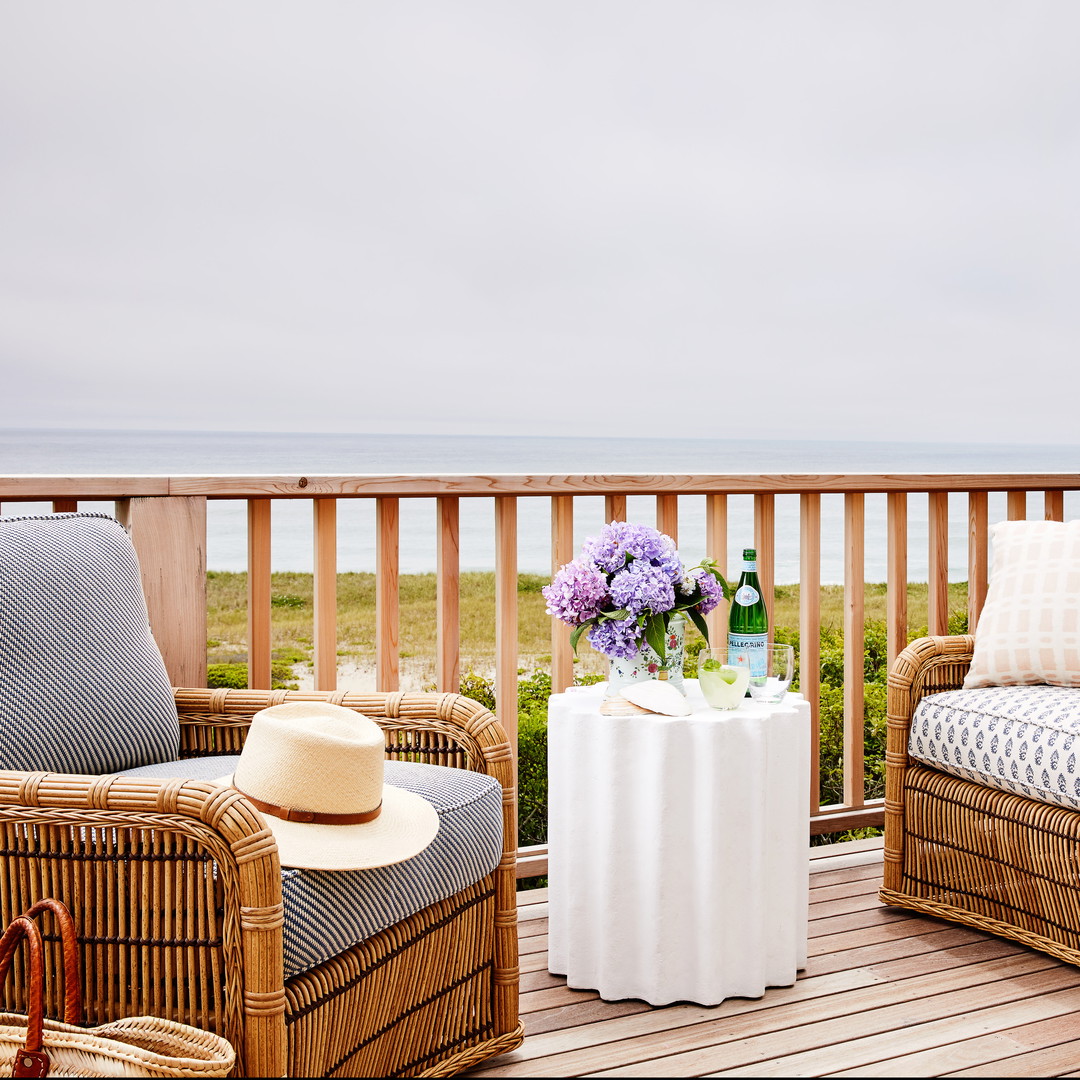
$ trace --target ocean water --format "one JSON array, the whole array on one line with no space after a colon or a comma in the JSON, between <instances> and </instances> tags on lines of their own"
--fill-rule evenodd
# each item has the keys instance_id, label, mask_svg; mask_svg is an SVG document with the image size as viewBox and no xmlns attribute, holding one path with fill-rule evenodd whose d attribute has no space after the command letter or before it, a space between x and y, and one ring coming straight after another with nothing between
<instances>
[{"instance_id":1,"label":"ocean water","mask_svg":"<svg viewBox=\"0 0 1080 1080\"><path fill-rule=\"evenodd\" d=\"M701 439L586 438L108 431L35 431L0 429L0 475L251 475L460 474L763 473L883 473L1080 472L1080 446L1018 446L817 441L740 441ZM275 570L311 571L313 545L310 503L284 500L273 504L272 564ZM246 566L246 510L243 502L214 500L208 508L208 567L215 570L240 570ZM401 573L435 571L436 508L434 499L404 499L401 505ZM339 500L339 570L375 570L375 520L372 500ZM519 499L519 567L524 573L550 573L550 502L545 497ZM472 497L461 502L461 569L488 570L494 567L493 500ZM799 574L799 497L782 495L776 499L777 583L796 582ZM822 580L828 584L843 580L843 497L825 494L822 499ZM866 496L866 579L883 582L886 575L886 496ZM688 565L705 554L704 496L681 496L679 508L679 549ZM917 493L909 497L909 576L913 582L927 578L927 500ZM735 572L741 548L753 544L752 496L729 497L729 567ZM950 496L950 580L964 580L967 574L966 495ZM575 501L575 544L579 544L603 525L603 498L583 496ZM628 519L655 524L655 499L642 496L628 499ZM1006 518L1005 494L990 494L989 521ZM3 515L48 511L48 505L5 503ZM1080 494L1065 493L1066 519L1080 513ZM1029 495L1029 516L1042 517L1041 494ZM83 504L86 509L112 510L111 504Z\"/></svg>"}]
</instances>

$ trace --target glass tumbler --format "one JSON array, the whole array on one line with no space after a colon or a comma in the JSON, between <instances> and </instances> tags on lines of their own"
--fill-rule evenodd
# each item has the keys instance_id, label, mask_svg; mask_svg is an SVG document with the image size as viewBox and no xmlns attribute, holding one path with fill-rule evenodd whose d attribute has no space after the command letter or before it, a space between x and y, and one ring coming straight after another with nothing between
<instances>
[{"instance_id":1,"label":"glass tumbler","mask_svg":"<svg viewBox=\"0 0 1080 1080\"><path fill-rule=\"evenodd\" d=\"M793 677L794 665L794 651L792 646L787 644L767 644L764 648L764 664L762 673L762 662L759 657L755 666L759 674L750 678L749 685L750 695L754 701L764 703L778 703L785 697Z\"/></svg>"}]
</instances>

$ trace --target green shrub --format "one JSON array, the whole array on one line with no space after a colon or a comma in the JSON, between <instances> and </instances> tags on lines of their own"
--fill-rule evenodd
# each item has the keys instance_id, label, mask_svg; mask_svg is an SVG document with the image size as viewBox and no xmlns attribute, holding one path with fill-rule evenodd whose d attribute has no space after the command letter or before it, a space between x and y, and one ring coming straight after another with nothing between
<instances>
[{"instance_id":1,"label":"green shrub","mask_svg":"<svg viewBox=\"0 0 1080 1080\"><path fill-rule=\"evenodd\" d=\"M522 846L541 844L547 840L547 717L531 714L519 717L518 738L518 755L519 767L518 780L519 806L518 843Z\"/></svg>"},{"instance_id":2,"label":"green shrub","mask_svg":"<svg viewBox=\"0 0 1080 1080\"><path fill-rule=\"evenodd\" d=\"M464 696L477 701L486 708L494 713L496 707L493 683L485 679L481 676L470 670L461 677L460 684L460 693Z\"/></svg>"},{"instance_id":3,"label":"green shrub","mask_svg":"<svg viewBox=\"0 0 1080 1080\"><path fill-rule=\"evenodd\" d=\"M207 671L207 688L224 688L243 689L248 687L248 663L220 663L209 665ZM272 689L299 689L299 684L293 680L293 673L290 665L282 662L274 662L271 667Z\"/></svg>"},{"instance_id":4,"label":"green shrub","mask_svg":"<svg viewBox=\"0 0 1080 1080\"><path fill-rule=\"evenodd\" d=\"M305 606L307 602L301 597L289 594L271 594L271 606L281 608L301 608Z\"/></svg>"},{"instance_id":5,"label":"green shrub","mask_svg":"<svg viewBox=\"0 0 1080 1080\"><path fill-rule=\"evenodd\" d=\"M547 704L552 687L550 672L537 670L517 682L518 710L518 795L519 819L518 842L522 846L545 843L547 834ZM470 670L462 677L460 692L494 712L496 708L497 691L493 683ZM601 676L583 676L581 682L603 681Z\"/></svg>"}]
</instances>

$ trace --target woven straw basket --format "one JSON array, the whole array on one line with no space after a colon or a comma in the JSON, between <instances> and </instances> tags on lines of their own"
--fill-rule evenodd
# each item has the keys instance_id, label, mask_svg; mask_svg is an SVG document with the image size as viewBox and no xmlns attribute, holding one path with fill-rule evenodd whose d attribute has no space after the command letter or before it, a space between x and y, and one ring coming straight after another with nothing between
<instances>
[{"instance_id":1,"label":"woven straw basket","mask_svg":"<svg viewBox=\"0 0 1080 1080\"><path fill-rule=\"evenodd\" d=\"M29 946L28 1015L0 1012L0 1074L18 1076L210 1077L227 1075L235 1063L235 1051L229 1042L218 1035L184 1024L149 1016L125 1018L90 1029L78 1026L82 1014L75 929L69 913L58 901L46 899L37 903L24 915L12 921L0 941L0 985L7 976L15 951L24 939ZM64 958L65 1023L44 1018L43 944L34 917L47 909L53 912L60 926Z\"/></svg>"},{"instance_id":2,"label":"woven straw basket","mask_svg":"<svg viewBox=\"0 0 1080 1080\"><path fill-rule=\"evenodd\" d=\"M127 1018L93 1028L83 1028L47 1019L43 1021L43 1051L50 1060L49 1076L72 1077L211 1077L227 1075L233 1066L235 1054L231 1045L221 1037L191 1026L147 1016ZM17 1056L23 1055L27 1034L27 1017L19 1014L0 1013L0 1075L41 1075L37 1072L14 1072Z\"/></svg>"}]
</instances>

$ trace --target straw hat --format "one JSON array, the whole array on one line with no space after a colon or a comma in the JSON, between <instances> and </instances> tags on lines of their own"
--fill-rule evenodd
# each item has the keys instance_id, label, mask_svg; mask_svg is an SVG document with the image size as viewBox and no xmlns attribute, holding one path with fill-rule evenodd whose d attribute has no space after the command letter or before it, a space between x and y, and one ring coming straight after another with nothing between
<instances>
[{"instance_id":1,"label":"straw hat","mask_svg":"<svg viewBox=\"0 0 1080 1080\"><path fill-rule=\"evenodd\" d=\"M282 866L331 870L364 869L400 862L417 854L432 842L440 826L435 807L418 795L383 784L384 740L381 729L371 720L347 708L323 702L294 702L266 708L254 715L235 773L216 782L232 786L248 797L262 813L277 842Z\"/></svg>"}]
</instances>

